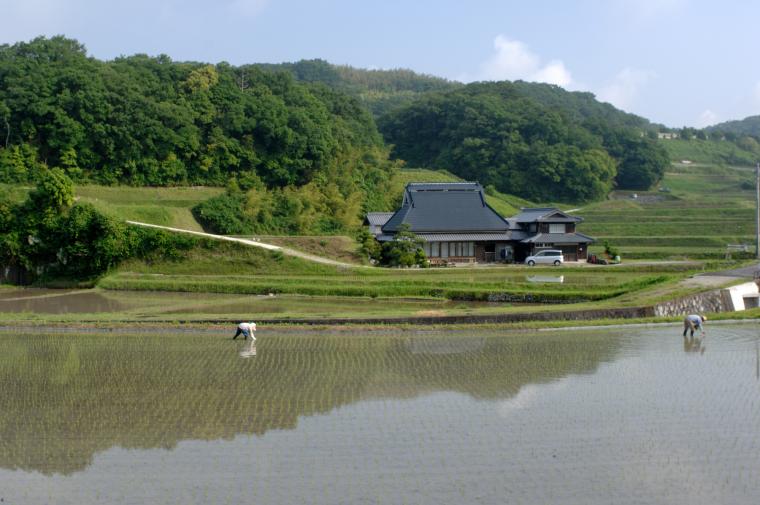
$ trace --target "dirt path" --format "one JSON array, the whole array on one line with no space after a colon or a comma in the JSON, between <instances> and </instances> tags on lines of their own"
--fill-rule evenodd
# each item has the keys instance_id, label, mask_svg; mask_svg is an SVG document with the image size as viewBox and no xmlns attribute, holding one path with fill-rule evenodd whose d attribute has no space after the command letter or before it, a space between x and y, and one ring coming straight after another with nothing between
<instances>
[{"instance_id":1,"label":"dirt path","mask_svg":"<svg viewBox=\"0 0 760 505\"><path fill-rule=\"evenodd\" d=\"M301 252L294 249L263 243L258 241L212 234L207 233L152 224L127 220L126 222L133 225L159 229L179 233L183 233L213 239L233 242L274 251L280 251L286 255L300 258L309 261L324 264L347 268L361 268L361 266L329 259Z\"/></svg>"}]
</instances>

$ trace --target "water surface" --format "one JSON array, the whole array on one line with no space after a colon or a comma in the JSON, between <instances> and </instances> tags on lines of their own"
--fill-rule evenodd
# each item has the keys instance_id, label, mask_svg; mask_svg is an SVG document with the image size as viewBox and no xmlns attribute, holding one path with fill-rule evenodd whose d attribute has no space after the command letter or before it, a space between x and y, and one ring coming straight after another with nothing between
<instances>
[{"instance_id":1,"label":"water surface","mask_svg":"<svg viewBox=\"0 0 760 505\"><path fill-rule=\"evenodd\" d=\"M563 503L758 503L760 463L760 394L758 340L760 325L711 326L704 342L683 341L678 326L639 329L525 334L420 331L394 334L352 334L260 332L254 356L249 342L230 341L231 334L164 333L135 335L1 332L0 341L0 496L4 503Z\"/></svg>"}]
</instances>

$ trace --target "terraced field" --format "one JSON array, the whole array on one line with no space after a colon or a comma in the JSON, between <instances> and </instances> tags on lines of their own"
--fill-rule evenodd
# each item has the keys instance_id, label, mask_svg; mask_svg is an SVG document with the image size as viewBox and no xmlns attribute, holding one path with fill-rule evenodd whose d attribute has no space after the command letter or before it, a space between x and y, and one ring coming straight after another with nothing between
<instances>
[{"instance_id":1,"label":"terraced field","mask_svg":"<svg viewBox=\"0 0 760 505\"><path fill-rule=\"evenodd\" d=\"M688 276L702 266L693 264L627 268L581 267L549 267L503 266L476 268L413 269L349 268L320 265L274 252L219 243L212 248L195 249L184 261L128 262L98 283L103 289L180 291L252 294L295 294L321 296L399 297L426 297L457 300L524 302L577 302L606 299Z\"/></svg>"},{"instance_id":2,"label":"terraced field","mask_svg":"<svg viewBox=\"0 0 760 505\"><path fill-rule=\"evenodd\" d=\"M590 248L591 252L600 252L604 239L619 248L624 259L645 258L649 259L662 258L677 259L681 258L720 259L726 257L727 244L749 244L754 253L755 211L754 175L751 169L700 165L674 165L666 175L660 187L668 191L639 192L635 199L632 192L615 192L610 200L583 207L576 213L586 219L578 229L597 238L598 242Z\"/></svg>"}]
</instances>

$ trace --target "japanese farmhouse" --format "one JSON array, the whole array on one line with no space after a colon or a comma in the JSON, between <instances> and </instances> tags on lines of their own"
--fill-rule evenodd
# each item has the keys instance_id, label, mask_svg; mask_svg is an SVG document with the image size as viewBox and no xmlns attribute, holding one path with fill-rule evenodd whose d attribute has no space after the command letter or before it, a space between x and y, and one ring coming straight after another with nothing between
<instances>
[{"instance_id":1,"label":"japanese farmhouse","mask_svg":"<svg viewBox=\"0 0 760 505\"><path fill-rule=\"evenodd\" d=\"M484 191L480 184L472 182L456 183L410 183L406 186L401 208L395 212L378 212L368 213L365 222L369 227L369 231L381 242L392 240L403 224L424 241L424 251L432 263L463 263L522 262L525 257L543 249L562 249L566 261L586 260L587 256L587 246L595 240L576 231L576 225L583 220L554 208L523 208L521 213L514 217L504 218L486 203Z\"/></svg>"}]
</instances>

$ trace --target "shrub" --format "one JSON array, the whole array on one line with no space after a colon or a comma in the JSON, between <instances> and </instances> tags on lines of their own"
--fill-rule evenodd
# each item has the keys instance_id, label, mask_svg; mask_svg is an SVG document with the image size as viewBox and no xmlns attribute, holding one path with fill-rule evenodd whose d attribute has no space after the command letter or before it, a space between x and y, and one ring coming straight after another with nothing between
<instances>
[{"instance_id":1,"label":"shrub","mask_svg":"<svg viewBox=\"0 0 760 505\"><path fill-rule=\"evenodd\" d=\"M382 258L382 246L366 228L362 227L356 234L356 240L359 245L358 251L362 256L378 262L380 262Z\"/></svg>"},{"instance_id":2,"label":"shrub","mask_svg":"<svg viewBox=\"0 0 760 505\"><path fill-rule=\"evenodd\" d=\"M620 255L620 253L617 247L612 246L606 239L603 244L604 246L604 251L607 256L611 258L614 258Z\"/></svg>"},{"instance_id":3,"label":"shrub","mask_svg":"<svg viewBox=\"0 0 760 505\"><path fill-rule=\"evenodd\" d=\"M381 264L388 266L396 266L409 267L417 265L422 267L427 266L427 259L422 248L423 241L409 230L409 226L405 224L400 227L393 240L383 244L381 254Z\"/></svg>"},{"instance_id":4,"label":"shrub","mask_svg":"<svg viewBox=\"0 0 760 505\"><path fill-rule=\"evenodd\" d=\"M247 221L244 215L244 194L232 191L212 198L193 207L192 212L195 217L205 230L214 233L226 235L233 234L246 234L252 232L252 227Z\"/></svg>"}]
</instances>

